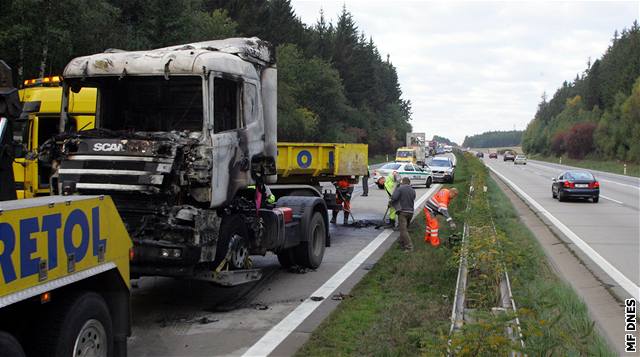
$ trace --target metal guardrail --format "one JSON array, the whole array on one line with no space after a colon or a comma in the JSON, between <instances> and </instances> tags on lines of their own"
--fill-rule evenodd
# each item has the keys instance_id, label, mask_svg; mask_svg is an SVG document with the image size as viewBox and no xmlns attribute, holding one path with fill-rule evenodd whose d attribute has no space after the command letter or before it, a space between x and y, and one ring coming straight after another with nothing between
<instances>
[{"instance_id":1,"label":"metal guardrail","mask_svg":"<svg viewBox=\"0 0 640 357\"><path fill-rule=\"evenodd\" d=\"M451 317L451 324L448 345L448 355L452 356L456 354L451 348L451 339L454 333L462 329L465 319L465 303L468 273L468 264L467 260L469 237L469 227L467 222L465 222L463 232L457 281ZM500 298L500 306L497 310L512 311L515 316L514 322L516 327L517 335L511 326L507 326L505 330L506 335L514 342L519 341L521 348L525 347L522 331L517 313L517 308L513 296L509 276L507 272L506 265L502 261L503 272L499 282ZM475 191L473 186L474 178L472 175L471 180L472 184L469 189L469 194L467 198L467 205L465 211L468 212L470 208L470 201ZM494 232L497 235L494 219L490 215L491 225ZM512 356L521 356L522 354L513 350L509 355ZM483 186L482 190L486 193L487 187Z\"/></svg>"}]
</instances>

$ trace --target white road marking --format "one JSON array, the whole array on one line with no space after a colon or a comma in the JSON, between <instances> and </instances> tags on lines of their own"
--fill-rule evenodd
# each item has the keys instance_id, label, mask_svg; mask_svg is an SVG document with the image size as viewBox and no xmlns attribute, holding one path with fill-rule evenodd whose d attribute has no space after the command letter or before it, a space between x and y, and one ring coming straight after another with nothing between
<instances>
[{"instance_id":1,"label":"white road marking","mask_svg":"<svg viewBox=\"0 0 640 357\"><path fill-rule=\"evenodd\" d=\"M640 187L638 186L637 186L626 184L621 183L614 181L603 179L599 179L599 181L604 182L612 183L617 184L619 185L628 187L633 188L640 190Z\"/></svg>"},{"instance_id":2,"label":"white road marking","mask_svg":"<svg viewBox=\"0 0 640 357\"><path fill-rule=\"evenodd\" d=\"M310 299L306 299L282 320L278 324L273 327L259 340L242 355L248 357L259 356L268 356L283 341L309 316L318 308L323 301L314 301ZM372 253L390 237L393 231L387 228L381 233L319 288L309 296L322 296L326 298L331 296L338 287L356 271L361 264L365 262ZM424 201L436 190L441 186L439 185L433 185L423 196L422 195L414 205L415 208L419 208Z\"/></svg>"},{"instance_id":3,"label":"white road marking","mask_svg":"<svg viewBox=\"0 0 640 357\"><path fill-rule=\"evenodd\" d=\"M599 196L603 198L614 202L620 204L624 204L623 202L616 200L604 195L600 194Z\"/></svg>"},{"instance_id":4,"label":"white road marking","mask_svg":"<svg viewBox=\"0 0 640 357\"><path fill-rule=\"evenodd\" d=\"M634 283L598 253L565 225L550 213L541 205L511 181L491 167L487 166L492 171L514 190L518 193L518 195L546 217L553 224L562 232L585 254L627 292L636 300L640 299L640 287Z\"/></svg>"}]
</instances>

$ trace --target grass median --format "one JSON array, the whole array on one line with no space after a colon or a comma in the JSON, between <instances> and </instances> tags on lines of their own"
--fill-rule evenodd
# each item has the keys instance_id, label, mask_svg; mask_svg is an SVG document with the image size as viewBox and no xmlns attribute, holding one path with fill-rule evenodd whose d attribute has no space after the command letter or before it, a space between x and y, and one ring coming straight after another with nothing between
<instances>
[{"instance_id":1,"label":"grass median","mask_svg":"<svg viewBox=\"0 0 640 357\"><path fill-rule=\"evenodd\" d=\"M451 312L457 275L456 250L447 248L443 244L437 249L424 243L424 217L421 213L409 228L416 250L407 254L394 247L387 252L336 309L312 334L309 340L298 352L298 356L354 355L433 356L446 354ZM478 160L469 156L459 156L455 184L462 195L449 206L454 218L461 224L466 217L464 211L471 175L485 175L488 189L489 206L499 231L514 243L505 245L508 253L518 259L511 259L508 267L515 299L518 306L526 347L525 352L531 355L614 355L594 328L584 305L573 291L552 273L547 264L542 250L533 236L522 224L507 198L490 178ZM496 355L496 351L504 351L504 346L486 346L496 341L489 341L485 330L491 327L482 327L469 332L464 342L471 348L460 351L459 355ZM440 237L447 237L449 233L445 224Z\"/></svg>"}]
</instances>

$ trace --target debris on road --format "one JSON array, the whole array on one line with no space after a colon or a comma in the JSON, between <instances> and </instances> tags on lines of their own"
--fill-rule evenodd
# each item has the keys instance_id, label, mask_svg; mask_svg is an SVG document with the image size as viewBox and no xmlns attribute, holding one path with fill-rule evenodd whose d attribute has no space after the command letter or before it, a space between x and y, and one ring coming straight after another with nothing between
<instances>
[{"instance_id":1,"label":"debris on road","mask_svg":"<svg viewBox=\"0 0 640 357\"><path fill-rule=\"evenodd\" d=\"M332 296L332 300L340 301L344 300L348 298L352 298L354 296L350 294L344 294L341 292L337 293L339 294L335 294Z\"/></svg>"},{"instance_id":2,"label":"debris on road","mask_svg":"<svg viewBox=\"0 0 640 357\"><path fill-rule=\"evenodd\" d=\"M256 303L252 306L257 310L268 310L269 308L269 306L265 304L261 303Z\"/></svg>"},{"instance_id":3,"label":"debris on road","mask_svg":"<svg viewBox=\"0 0 640 357\"><path fill-rule=\"evenodd\" d=\"M201 324L208 324L212 323L217 322L220 320L218 319L212 319L208 317L204 316L199 319L197 319L197 322Z\"/></svg>"},{"instance_id":4,"label":"debris on road","mask_svg":"<svg viewBox=\"0 0 640 357\"><path fill-rule=\"evenodd\" d=\"M320 301L324 300L324 297L322 296L312 296L311 295L310 300L315 301Z\"/></svg>"}]
</instances>

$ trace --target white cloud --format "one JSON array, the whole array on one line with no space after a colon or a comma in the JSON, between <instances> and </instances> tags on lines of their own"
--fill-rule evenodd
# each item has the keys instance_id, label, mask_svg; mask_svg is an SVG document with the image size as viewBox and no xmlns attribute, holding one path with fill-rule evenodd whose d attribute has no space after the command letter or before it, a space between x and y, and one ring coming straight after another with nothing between
<instances>
[{"instance_id":1,"label":"white cloud","mask_svg":"<svg viewBox=\"0 0 640 357\"><path fill-rule=\"evenodd\" d=\"M383 57L388 54L397 69L404 97L412 101L414 130L445 136L461 142L464 136L492 130L524 129L534 114L542 92L552 95L564 80L570 80L585 69L589 56L593 62L606 51L614 31L629 27L639 14L638 2L445 2L360 0L356 1L330 0L292 0L297 15L307 24L316 23L321 7L327 19L335 23L344 3L358 25L359 30L372 37Z\"/></svg>"}]
</instances>

